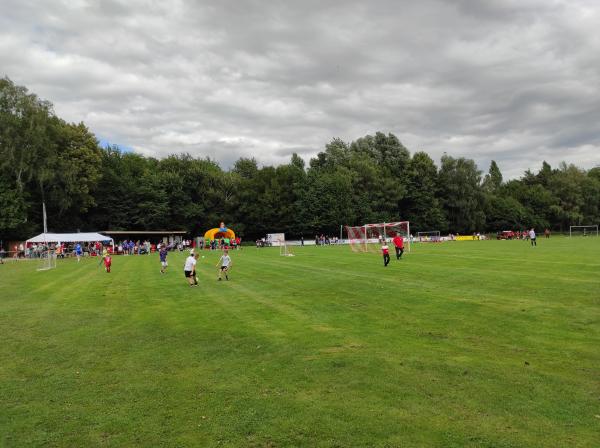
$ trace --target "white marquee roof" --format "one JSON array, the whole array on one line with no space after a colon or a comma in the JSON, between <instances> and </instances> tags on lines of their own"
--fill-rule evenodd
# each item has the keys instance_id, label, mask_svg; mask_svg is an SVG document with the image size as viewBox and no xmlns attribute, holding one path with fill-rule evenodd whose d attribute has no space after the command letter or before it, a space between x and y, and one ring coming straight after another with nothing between
<instances>
[{"instance_id":1,"label":"white marquee roof","mask_svg":"<svg viewBox=\"0 0 600 448\"><path fill-rule=\"evenodd\" d=\"M82 233L42 233L26 241L27 243L58 242L81 242L112 241L111 237L94 232L84 232Z\"/></svg>"}]
</instances>

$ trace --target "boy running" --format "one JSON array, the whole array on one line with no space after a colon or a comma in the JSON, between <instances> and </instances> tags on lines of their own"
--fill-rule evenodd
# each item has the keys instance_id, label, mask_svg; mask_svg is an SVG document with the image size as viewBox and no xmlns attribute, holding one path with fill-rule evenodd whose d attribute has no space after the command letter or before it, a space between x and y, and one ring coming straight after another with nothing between
<instances>
[{"instance_id":1,"label":"boy running","mask_svg":"<svg viewBox=\"0 0 600 448\"><path fill-rule=\"evenodd\" d=\"M390 261L389 248L386 241L384 239L381 247L384 261L384 268L385 266L386 268Z\"/></svg>"},{"instance_id":2,"label":"boy running","mask_svg":"<svg viewBox=\"0 0 600 448\"><path fill-rule=\"evenodd\" d=\"M168 266L167 258L168 252L165 246L163 244L159 250L159 254L161 266L161 271L160 269L161 275L165 273Z\"/></svg>"},{"instance_id":3,"label":"boy running","mask_svg":"<svg viewBox=\"0 0 600 448\"><path fill-rule=\"evenodd\" d=\"M82 249L81 245L78 242L75 247L75 254L77 258L77 262L80 262L81 257L83 252Z\"/></svg>"},{"instance_id":4,"label":"boy running","mask_svg":"<svg viewBox=\"0 0 600 448\"><path fill-rule=\"evenodd\" d=\"M106 273L110 273L111 271L112 260L111 257L108 253L107 255L103 257Z\"/></svg>"},{"instance_id":5,"label":"boy running","mask_svg":"<svg viewBox=\"0 0 600 448\"><path fill-rule=\"evenodd\" d=\"M220 263L220 267L218 276L218 280L221 281L222 279L222 273L225 272L225 276L226 280L230 280L228 278L228 272L232 264L232 260L228 254L228 250L224 250L223 254L220 258L218 264L217 262L216 268L217 266L218 268Z\"/></svg>"},{"instance_id":6,"label":"boy running","mask_svg":"<svg viewBox=\"0 0 600 448\"><path fill-rule=\"evenodd\" d=\"M101 257L99 252L98 254L100 259L99 263L98 267L99 266L104 262L105 258L109 255L106 247L104 247L101 254Z\"/></svg>"},{"instance_id":7,"label":"boy running","mask_svg":"<svg viewBox=\"0 0 600 448\"><path fill-rule=\"evenodd\" d=\"M196 266L198 257L198 253L187 257L185 261L184 270L184 275L188 280L190 287L198 286L198 283L196 275Z\"/></svg>"}]
</instances>

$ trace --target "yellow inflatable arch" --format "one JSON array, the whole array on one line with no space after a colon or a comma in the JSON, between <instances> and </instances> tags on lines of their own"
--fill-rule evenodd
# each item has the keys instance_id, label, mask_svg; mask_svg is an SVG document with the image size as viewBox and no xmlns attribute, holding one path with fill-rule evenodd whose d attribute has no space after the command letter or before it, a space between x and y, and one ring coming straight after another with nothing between
<instances>
[{"instance_id":1,"label":"yellow inflatable arch","mask_svg":"<svg viewBox=\"0 0 600 448\"><path fill-rule=\"evenodd\" d=\"M206 239L213 240L218 240L222 238L236 239L235 238L235 234L233 230L229 229L228 228L224 231L218 228L214 228L205 232L204 237L206 241Z\"/></svg>"}]
</instances>

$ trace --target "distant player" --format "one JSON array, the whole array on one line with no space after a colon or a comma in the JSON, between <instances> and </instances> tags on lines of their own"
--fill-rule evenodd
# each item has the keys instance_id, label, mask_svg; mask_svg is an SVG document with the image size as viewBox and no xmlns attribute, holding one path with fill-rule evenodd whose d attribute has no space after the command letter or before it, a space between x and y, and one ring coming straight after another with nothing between
<instances>
[{"instance_id":1,"label":"distant player","mask_svg":"<svg viewBox=\"0 0 600 448\"><path fill-rule=\"evenodd\" d=\"M198 253L193 255L190 255L186 258L184 266L184 275L188 280L190 287L198 286L198 283L196 273L196 266L198 257Z\"/></svg>"},{"instance_id":2,"label":"distant player","mask_svg":"<svg viewBox=\"0 0 600 448\"><path fill-rule=\"evenodd\" d=\"M382 243L381 249L382 251L384 262L384 268L385 266L386 268L390 261L389 248L386 241L385 242L385 238Z\"/></svg>"},{"instance_id":3,"label":"distant player","mask_svg":"<svg viewBox=\"0 0 600 448\"><path fill-rule=\"evenodd\" d=\"M168 266L167 258L168 252L165 246L163 244L159 250L159 254L161 266L161 271L160 269L161 275L165 273Z\"/></svg>"},{"instance_id":4,"label":"distant player","mask_svg":"<svg viewBox=\"0 0 600 448\"><path fill-rule=\"evenodd\" d=\"M75 247L75 254L77 258L77 260L79 263L82 255L83 255L83 251L81 246L80 243L77 243Z\"/></svg>"},{"instance_id":5,"label":"distant player","mask_svg":"<svg viewBox=\"0 0 600 448\"><path fill-rule=\"evenodd\" d=\"M232 264L232 260L228 254L228 250L224 250L223 254L220 258L218 263L217 263L216 267L220 267L218 275L218 280L221 281L222 279L222 274L224 271L226 280L230 280L228 278L228 273L230 268Z\"/></svg>"},{"instance_id":6,"label":"distant player","mask_svg":"<svg viewBox=\"0 0 600 448\"><path fill-rule=\"evenodd\" d=\"M392 240L395 247L396 255L398 261L402 256L404 251L403 246L403 239L400 235L396 234L396 235Z\"/></svg>"},{"instance_id":7,"label":"distant player","mask_svg":"<svg viewBox=\"0 0 600 448\"><path fill-rule=\"evenodd\" d=\"M107 273L110 273L111 271L112 259L110 255L108 253L107 255L103 257L105 269Z\"/></svg>"},{"instance_id":8,"label":"distant player","mask_svg":"<svg viewBox=\"0 0 600 448\"><path fill-rule=\"evenodd\" d=\"M102 251L101 256L99 256L100 260L99 263L98 267L99 266L104 262L105 258L110 254L108 254L108 250L105 246ZM100 255L99 253L98 255Z\"/></svg>"},{"instance_id":9,"label":"distant player","mask_svg":"<svg viewBox=\"0 0 600 448\"><path fill-rule=\"evenodd\" d=\"M536 234L534 229L532 228L529 232L529 237L532 246L537 246L536 239Z\"/></svg>"}]
</instances>

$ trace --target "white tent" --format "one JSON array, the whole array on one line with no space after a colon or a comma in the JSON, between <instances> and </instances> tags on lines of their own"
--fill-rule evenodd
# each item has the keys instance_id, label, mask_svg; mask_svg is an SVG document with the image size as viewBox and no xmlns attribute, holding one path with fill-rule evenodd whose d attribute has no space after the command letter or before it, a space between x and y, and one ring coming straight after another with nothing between
<instances>
[{"instance_id":1,"label":"white tent","mask_svg":"<svg viewBox=\"0 0 600 448\"><path fill-rule=\"evenodd\" d=\"M114 248L114 242L111 237L94 232L85 232L81 233L43 233L27 240L26 243L53 243L84 242L94 242L98 241L102 242L109 241Z\"/></svg>"}]
</instances>

